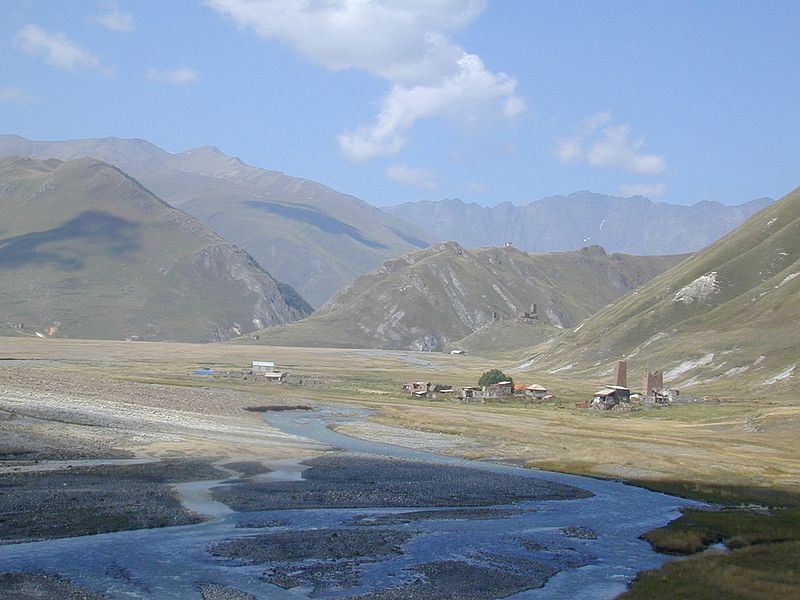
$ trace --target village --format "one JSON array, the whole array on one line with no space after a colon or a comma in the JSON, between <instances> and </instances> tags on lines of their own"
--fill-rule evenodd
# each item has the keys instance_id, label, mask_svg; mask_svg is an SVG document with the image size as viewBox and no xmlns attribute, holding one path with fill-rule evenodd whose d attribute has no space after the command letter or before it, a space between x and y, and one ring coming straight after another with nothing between
<instances>
[{"instance_id":1,"label":"village","mask_svg":"<svg viewBox=\"0 0 800 600\"><path fill-rule=\"evenodd\" d=\"M489 382L457 386L423 380L414 380L402 384L401 389L406 396L416 399L427 399L437 401L450 401L463 404L517 401L522 402L552 401L557 399L555 392L538 383L525 383L515 382L497 369L483 374L482 379L491 374L496 376ZM627 361L618 361L613 370L613 382L604 385L585 400L575 403L575 408L602 410L629 411L652 407L665 407L682 400L687 401L691 399L681 397L679 390L664 388L663 371L646 371L643 376L641 389L634 391L628 386ZM249 368L220 370L208 367L200 367L190 372L193 376L232 378L277 384L305 385L309 377L291 377L287 371L276 367L273 361L254 360Z\"/></svg>"},{"instance_id":2,"label":"village","mask_svg":"<svg viewBox=\"0 0 800 600\"><path fill-rule=\"evenodd\" d=\"M614 368L613 375L614 383L606 385L594 393L592 397L575 404L576 408L628 411L648 407L669 406L680 398L679 390L664 388L663 371L645 372L643 379L642 391L633 392L627 384L627 361L619 361ZM467 385L458 387L425 381L413 381L403 384L402 390L413 398L425 398L433 400L450 400L461 403L516 400L527 401L546 401L555 399L556 395L541 384L514 383L510 378L483 385Z\"/></svg>"}]
</instances>

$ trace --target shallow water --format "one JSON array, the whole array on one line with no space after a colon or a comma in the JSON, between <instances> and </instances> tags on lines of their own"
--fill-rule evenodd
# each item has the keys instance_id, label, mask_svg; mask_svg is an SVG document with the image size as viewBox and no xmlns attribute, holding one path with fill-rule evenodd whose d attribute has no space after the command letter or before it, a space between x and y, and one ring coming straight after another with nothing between
<instances>
[{"instance_id":1,"label":"shallow water","mask_svg":"<svg viewBox=\"0 0 800 600\"><path fill-rule=\"evenodd\" d=\"M521 557L518 539L535 540L542 550L522 550L540 561L561 567L568 563L588 563L580 567L568 567L549 579L543 588L518 593L510 598L611 598L621 592L638 571L662 564L665 559L637 537L644 531L668 523L688 501L615 482L466 460L355 439L329 429L329 424L367 418L367 409L325 406L315 412L299 411L266 414L270 423L285 432L297 434L349 452L415 459L451 466L467 467L481 471L519 475L568 484L591 491L595 496L585 499L520 502L512 508L530 509L504 518L461 520L426 520L391 526L393 530L413 531L415 536L402 546L404 553L357 567L361 583L347 590L297 588L287 591L259 579L265 568L213 556L207 550L212 544L259 533L343 526L358 515L414 511L426 508L310 509L238 513L211 499L207 491L216 481L181 485L193 507L212 515L216 520L197 525L113 533L31 543L0 546L0 571L30 571L62 575L85 587L105 593L112 598L200 598L196 583L209 580L251 593L258 598L328 598L364 592L396 583L404 569L424 562L449 559L473 560L485 553ZM296 481L306 468L295 460L271 463L272 473L256 477L268 480ZM562 528L583 527L595 532L598 539L582 539L566 536ZM265 529L235 528L238 521L269 520L282 525Z\"/></svg>"}]
</instances>

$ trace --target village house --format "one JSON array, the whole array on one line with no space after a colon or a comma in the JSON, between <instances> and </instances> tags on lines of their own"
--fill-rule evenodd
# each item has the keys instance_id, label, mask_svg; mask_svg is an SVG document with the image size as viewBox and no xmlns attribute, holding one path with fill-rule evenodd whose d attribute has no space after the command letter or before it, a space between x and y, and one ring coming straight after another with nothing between
<instances>
[{"instance_id":1,"label":"village house","mask_svg":"<svg viewBox=\"0 0 800 600\"><path fill-rule=\"evenodd\" d=\"M472 399L476 398L475 393L480 393L481 389L479 386L464 386L459 388L457 392L457 397L459 400L467 402Z\"/></svg>"},{"instance_id":2,"label":"village house","mask_svg":"<svg viewBox=\"0 0 800 600\"><path fill-rule=\"evenodd\" d=\"M544 399L547 394L547 389L539 384L533 384L525 387L525 392L526 396L533 397L539 399Z\"/></svg>"},{"instance_id":3,"label":"village house","mask_svg":"<svg viewBox=\"0 0 800 600\"><path fill-rule=\"evenodd\" d=\"M402 387L403 390L413 397L422 397L435 398L440 394L452 394L456 392L452 386L443 384L433 384L429 382L421 381L407 382Z\"/></svg>"},{"instance_id":4,"label":"village house","mask_svg":"<svg viewBox=\"0 0 800 600\"><path fill-rule=\"evenodd\" d=\"M277 371L276 372L274 362L268 361L253 361L251 370L252 374L256 380L267 381L278 383L285 382L288 375L287 372Z\"/></svg>"},{"instance_id":5,"label":"village house","mask_svg":"<svg viewBox=\"0 0 800 600\"><path fill-rule=\"evenodd\" d=\"M502 381L490 385L485 388L486 392L491 395L488 397L504 397L512 395L514 390L512 381Z\"/></svg>"},{"instance_id":6,"label":"village house","mask_svg":"<svg viewBox=\"0 0 800 600\"><path fill-rule=\"evenodd\" d=\"M411 392L418 391L422 390L427 391L430 383L425 381L414 381L403 384L402 388L404 391Z\"/></svg>"},{"instance_id":7,"label":"village house","mask_svg":"<svg viewBox=\"0 0 800 600\"><path fill-rule=\"evenodd\" d=\"M631 393L629 388L614 385L616 386L609 386L598 391L594 395L589 405L592 408L607 410L611 409L618 405L622 402L629 403Z\"/></svg>"},{"instance_id":8,"label":"village house","mask_svg":"<svg viewBox=\"0 0 800 600\"><path fill-rule=\"evenodd\" d=\"M261 375L266 373L270 373L274 372L274 362L264 361L252 361L252 375Z\"/></svg>"}]
</instances>

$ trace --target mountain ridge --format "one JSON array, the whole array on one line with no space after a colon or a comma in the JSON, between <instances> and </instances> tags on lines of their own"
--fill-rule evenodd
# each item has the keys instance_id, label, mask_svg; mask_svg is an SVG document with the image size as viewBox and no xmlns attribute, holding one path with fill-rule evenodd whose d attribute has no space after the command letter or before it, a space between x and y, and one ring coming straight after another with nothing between
<instances>
[{"instance_id":1,"label":"mountain ridge","mask_svg":"<svg viewBox=\"0 0 800 600\"><path fill-rule=\"evenodd\" d=\"M90 156L118 166L171 205L182 209L249 253L274 276L292 286L315 306L319 306L334 292L387 259L426 245L430 242L423 231L353 196L339 192L323 184L246 164L238 157L230 156L213 146L201 146L179 153L171 153L143 139L102 138L56 141L33 141L14 134L0 136L0 155L14 154L65 160Z\"/></svg>"},{"instance_id":2,"label":"mountain ridge","mask_svg":"<svg viewBox=\"0 0 800 600\"><path fill-rule=\"evenodd\" d=\"M310 317L300 322L263 331L258 342L267 344L437 350L458 346L463 338L471 335L470 348L505 350L551 337L562 327L571 327L626 291L634 288L686 257L639 257L606 253L601 247L589 247L570 252L530 254L512 247L488 247L468 250L450 240L385 262L379 268L358 278L349 286L339 291ZM531 336L511 338L472 335L495 321L517 320Z\"/></svg>"},{"instance_id":3,"label":"mountain ridge","mask_svg":"<svg viewBox=\"0 0 800 600\"><path fill-rule=\"evenodd\" d=\"M702 201L686 206L653 201L642 196L624 198L582 191L563 196L549 196L520 207L504 201L490 208L454 199L406 203L383 208L386 212L413 222L427 222L431 234L441 239L453 239L468 247L503 244L508 241L525 251L540 252L570 250L589 244L601 244L607 251L646 255L676 254L697 251L719 238L773 200L764 198L733 206L711 201Z\"/></svg>"},{"instance_id":4,"label":"mountain ridge","mask_svg":"<svg viewBox=\"0 0 800 600\"><path fill-rule=\"evenodd\" d=\"M225 340L265 326L303 318L311 309L293 289L274 279L244 251L231 244L186 213L167 204L118 167L91 158L38 160L27 157L0 157L0 322L15 324L14 331L72 337L155 339L178 339L184 341Z\"/></svg>"}]
</instances>

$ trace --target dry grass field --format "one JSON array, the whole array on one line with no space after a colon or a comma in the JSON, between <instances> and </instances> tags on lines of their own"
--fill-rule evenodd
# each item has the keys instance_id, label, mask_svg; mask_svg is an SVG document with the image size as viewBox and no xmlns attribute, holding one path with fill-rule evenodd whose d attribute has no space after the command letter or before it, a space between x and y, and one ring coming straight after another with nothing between
<instances>
[{"instance_id":1,"label":"dry grass field","mask_svg":"<svg viewBox=\"0 0 800 600\"><path fill-rule=\"evenodd\" d=\"M253 346L229 344L194 344L12 338L0 338L0 360L0 365L23 366L27 373L60 373L142 383L240 390L265 400L352 402L380 406L376 421L430 432L456 434L465 437L465 451L476 457L511 461L535 467L639 481L679 481L797 491L800 487L800 452L795 444L800 428L800 406L789 399L710 397L705 401L632 412L600 412L575 407L604 381L576 381L543 374L513 371L505 361L436 353ZM476 383L482 371L495 367L503 368L521 382L543 384L558 397L553 401L459 405L451 401L411 400L399 390L403 381L422 380L460 385ZM245 380L238 374L254 360L271 360L303 384L272 385ZM193 369L209 366L219 373L232 372L232 377L192 375Z\"/></svg>"}]
</instances>

